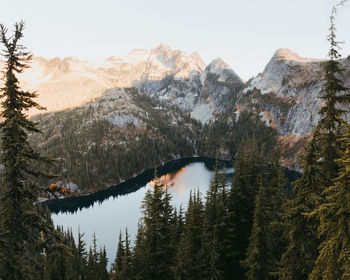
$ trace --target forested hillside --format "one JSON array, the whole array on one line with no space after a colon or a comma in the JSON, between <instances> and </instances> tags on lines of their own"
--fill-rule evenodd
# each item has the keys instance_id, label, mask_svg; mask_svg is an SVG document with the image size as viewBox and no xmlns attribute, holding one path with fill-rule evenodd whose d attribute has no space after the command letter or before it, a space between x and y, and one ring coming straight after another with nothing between
<instances>
[{"instance_id":1,"label":"forested hillside","mask_svg":"<svg viewBox=\"0 0 350 280\"><path fill-rule=\"evenodd\" d=\"M39 135L32 135L31 142L37 144L41 152L49 154L58 159L53 173L61 174L60 178L41 182L46 185L60 181L67 183L72 182L78 185L82 191L90 191L102 189L132 177L148 168L154 167L179 157L194 156L218 157L230 160L235 157L239 146L243 138L249 136L254 137L258 143L264 150L267 161L269 157L269 150L277 143L276 132L273 128L266 127L259 117L251 113L244 112L239 116L232 110L228 110L220 119L204 126L174 105L169 105L134 88L119 90L109 90L99 99L82 107L71 110L37 116L33 120L39 123L39 127L43 133Z\"/></svg>"}]
</instances>

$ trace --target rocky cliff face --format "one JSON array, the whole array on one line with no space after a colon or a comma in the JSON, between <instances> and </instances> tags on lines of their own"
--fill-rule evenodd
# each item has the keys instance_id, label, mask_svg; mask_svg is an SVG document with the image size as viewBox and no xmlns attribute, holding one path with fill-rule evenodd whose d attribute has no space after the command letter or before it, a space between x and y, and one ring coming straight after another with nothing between
<instances>
[{"instance_id":1,"label":"rocky cliff face","mask_svg":"<svg viewBox=\"0 0 350 280\"><path fill-rule=\"evenodd\" d=\"M279 49L274 55L261 74L251 80L243 91L241 97L241 106L246 107L252 105L259 109L261 116L269 122L269 125L276 127L282 136L294 135L300 137L311 133L320 117L317 113L322 104L320 99L318 98L323 85L323 66L324 60L311 59L303 58L287 49ZM346 86L350 85L350 57L343 59L342 63L345 70L345 75L341 78Z\"/></svg>"}]
</instances>

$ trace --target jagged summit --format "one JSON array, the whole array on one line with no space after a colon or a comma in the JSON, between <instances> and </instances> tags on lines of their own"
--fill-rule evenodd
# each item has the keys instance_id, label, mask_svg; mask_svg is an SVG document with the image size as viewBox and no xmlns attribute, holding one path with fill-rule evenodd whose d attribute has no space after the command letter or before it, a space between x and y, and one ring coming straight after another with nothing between
<instances>
[{"instance_id":1,"label":"jagged summit","mask_svg":"<svg viewBox=\"0 0 350 280\"><path fill-rule=\"evenodd\" d=\"M225 70L223 69L231 70L230 66L219 57L219 58L214 59L207 67L213 71L214 72L219 70L220 71Z\"/></svg>"},{"instance_id":2,"label":"jagged summit","mask_svg":"<svg viewBox=\"0 0 350 280\"><path fill-rule=\"evenodd\" d=\"M22 87L29 90L37 91L39 103L47 108L47 112L62 110L80 106L97 98L106 90L112 88L119 88L136 86L148 91L151 82L157 83L163 80L156 88L161 85L165 88L165 77L172 77L176 80L186 80L189 92L194 91L193 100L196 99L205 79L202 79L203 73L208 71L217 73L222 81L232 76L233 72L228 65L220 59L214 60L208 69L206 64L197 52L189 54L181 50L176 50L165 44L161 44L153 49L135 49L125 55L118 57L112 56L98 62L71 57L61 58L57 57L50 59L35 56L30 68L19 76ZM169 95L169 99L176 101L174 96ZM30 116L39 112L29 111ZM183 89L178 88L177 97Z\"/></svg>"},{"instance_id":3,"label":"jagged summit","mask_svg":"<svg viewBox=\"0 0 350 280\"><path fill-rule=\"evenodd\" d=\"M164 52L168 52L172 50L173 49L169 48L171 47L163 43L162 43L154 49Z\"/></svg>"}]
</instances>

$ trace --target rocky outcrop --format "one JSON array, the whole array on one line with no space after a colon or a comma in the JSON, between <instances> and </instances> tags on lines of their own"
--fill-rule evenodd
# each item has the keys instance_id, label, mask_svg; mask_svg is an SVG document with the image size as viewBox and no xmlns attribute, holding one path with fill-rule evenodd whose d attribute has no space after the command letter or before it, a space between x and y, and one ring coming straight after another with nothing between
<instances>
[{"instance_id":1,"label":"rocky outcrop","mask_svg":"<svg viewBox=\"0 0 350 280\"><path fill-rule=\"evenodd\" d=\"M311 133L318 121L320 117L317 113L322 105L322 101L319 98L323 83L323 64L325 60L303 58L287 49L278 49L261 74L249 81L241 96L240 105L248 108L250 104L256 109L261 110L263 116L270 115L271 124L276 127L282 136L294 135L300 137ZM350 58L341 60L346 74L341 78L347 87L350 83Z\"/></svg>"}]
</instances>

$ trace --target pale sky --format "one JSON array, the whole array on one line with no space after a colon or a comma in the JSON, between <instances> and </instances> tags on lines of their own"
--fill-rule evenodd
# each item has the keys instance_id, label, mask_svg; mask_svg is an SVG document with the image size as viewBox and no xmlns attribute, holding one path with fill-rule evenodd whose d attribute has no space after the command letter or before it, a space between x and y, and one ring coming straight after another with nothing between
<instances>
[{"instance_id":1,"label":"pale sky","mask_svg":"<svg viewBox=\"0 0 350 280\"><path fill-rule=\"evenodd\" d=\"M47 58L73 56L83 59L102 60L110 56L122 56L137 48L151 49L162 43L169 45L173 49L180 49L190 54L196 50L207 63L219 56L229 64L236 73L244 79L248 79L262 71L264 67L278 48L288 48L305 57L326 58L329 44L326 40L329 26L329 16L333 5L340 0L171 0L100 0L96 1L86 0L0 0L1 6L0 22L12 28L13 23L22 19L26 22L23 44L37 56L43 56ZM339 12L337 17L338 39L345 42L341 53L344 57L350 55L350 1Z\"/></svg>"}]
</instances>

